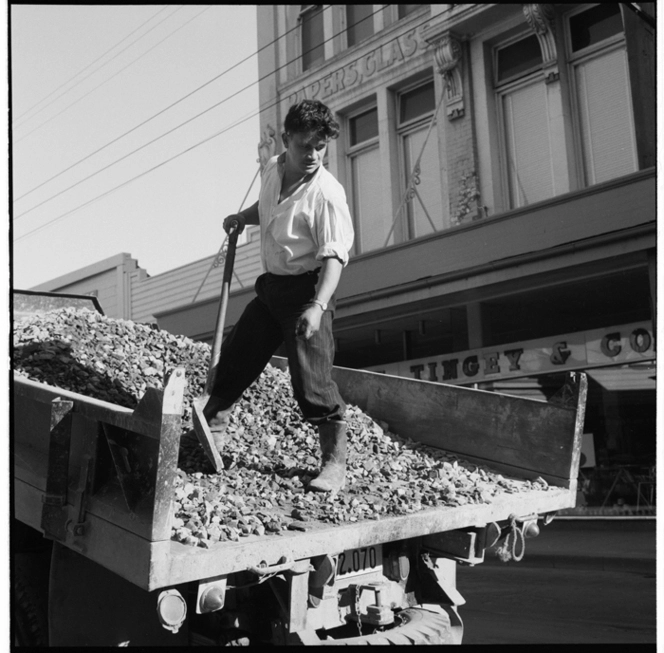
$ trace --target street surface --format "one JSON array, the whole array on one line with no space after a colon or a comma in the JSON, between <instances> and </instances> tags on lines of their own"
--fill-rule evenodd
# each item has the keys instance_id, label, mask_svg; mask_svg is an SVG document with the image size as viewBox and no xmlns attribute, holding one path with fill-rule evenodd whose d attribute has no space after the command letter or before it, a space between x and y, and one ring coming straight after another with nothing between
<instances>
[{"instance_id":1,"label":"street surface","mask_svg":"<svg viewBox=\"0 0 664 653\"><path fill-rule=\"evenodd\" d=\"M602 570L542 567L519 567L519 563L511 562L500 566L483 564L472 567L457 567L457 588L468 602L458 609L464 624L463 644L656 644L656 583L654 574Z\"/></svg>"}]
</instances>

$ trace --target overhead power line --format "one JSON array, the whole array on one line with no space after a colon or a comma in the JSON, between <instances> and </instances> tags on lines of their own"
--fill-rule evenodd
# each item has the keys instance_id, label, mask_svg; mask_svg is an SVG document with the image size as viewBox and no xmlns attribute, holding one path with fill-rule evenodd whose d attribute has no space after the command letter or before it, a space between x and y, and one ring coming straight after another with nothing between
<instances>
[{"instance_id":1,"label":"overhead power line","mask_svg":"<svg viewBox=\"0 0 664 653\"><path fill-rule=\"evenodd\" d=\"M16 198L13 201L17 202L90 158L125 137L195 94L196 93L222 77L261 52L265 49L267 49L299 27L295 26L269 43L263 46L253 53L236 63L198 87L130 129L67 167ZM324 8L326 9L330 8L330 4Z\"/></svg>"},{"instance_id":2,"label":"overhead power line","mask_svg":"<svg viewBox=\"0 0 664 653\"><path fill-rule=\"evenodd\" d=\"M279 70L289 65L293 61L288 61L278 68L223 99L199 113L137 148L125 155L60 191L15 216L14 221L18 219L83 183L119 163L152 144L171 134L182 127L212 110L240 94ZM378 11L382 10L387 6L384 6L358 22L359 23L372 17ZM273 44L285 35L283 35L269 44L264 46L255 53L249 56L253 56L269 45ZM323 43L336 37L339 34L334 34L325 41ZM292 28L288 33L297 28ZM160 111L162 113L169 108ZM233 68L229 68L226 72ZM25 197L26 194L20 197ZM239 63L233 66L239 65Z\"/></svg>"},{"instance_id":3,"label":"overhead power line","mask_svg":"<svg viewBox=\"0 0 664 653\"><path fill-rule=\"evenodd\" d=\"M145 21L135 29L92 62L83 68L70 78L26 110L13 120L17 121L27 114L40 104L49 98L58 91L75 79L89 68L102 59L109 53L151 21L160 13L169 7L165 6ZM83 80L79 80L76 84L66 91L67 93L87 78L86 76ZM152 30L148 31L130 44L131 45L142 38ZM93 72L96 72L115 58L108 61ZM45 106L50 106L51 103L62 96L60 95ZM32 115L28 120L38 114L41 110ZM169 17L174 15L170 13ZM126 48L119 53L124 52ZM164 21L160 21L157 26L162 22ZM16 127L20 126L17 123Z\"/></svg>"},{"instance_id":4,"label":"overhead power line","mask_svg":"<svg viewBox=\"0 0 664 653\"><path fill-rule=\"evenodd\" d=\"M276 106L281 102L282 97L263 107L258 111L243 118L215 133L148 169L91 199L67 211L13 240L17 241L21 240L90 205L126 186L186 154L249 120ZM271 72L258 80L259 81L273 74L278 70L292 62L287 63ZM396 41L401 35L396 36L382 44L384 45ZM416 27L423 25L429 21L428 17L420 23L414 26ZM358 57L349 63L357 62L362 57ZM242 92L245 88L235 94Z\"/></svg>"},{"instance_id":5,"label":"overhead power line","mask_svg":"<svg viewBox=\"0 0 664 653\"><path fill-rule=\"evenodd\" d=\"M160 163L113 188L78 206L71 210L60 215L46 223L15 239L17 241L22 239L61 219L66 217L96 201L118 190L132 182L143 177L144 176L196 148L219 136L228 131L265 111L277 105L280 100L276 100L274 103L262 108L257 112L242 119L230 126L221 130L190 147L182 151L176 155ZM216 104L220 104L228 100L266 78L274 74L274 73L292 63L292 61L287 61L286 63L272 71L240 90ZM338 36L338 34L336 34L322 42L324 43ZM375 12L361 20L366 20L374 15L377 12ZM375 11L383 10L386 6L381 7L383 8ZM397 37L387 42L388 43L397 38ZM189 123L193 118L188 121ZM210 109L203 112L204 113Z\"/></svg>"},{"instance_id":6,"label":"overhead power line","mask_svg":"<svg viewBox=\"0 0 664 653\"><path fill-rule=\"evenodd\" d=\"M236 127L250 119L257 116L264 110L276 105L276 103L268 107L242 119L231 125L211 135L171 157L109 190L62 214L42 225L16 238L16 242L50 225L105 197L171 162L226 132Z\"/></svg>"},{"instance_id":7,"label":"overhead power line","mask_svg":"<svg viewBox=\"0 0 664 653\"><path fill-rule=\"evenodd\" d=\"M29 213L59 196L112 167L117 164L176 131L186 125L190 123L251 87L253 83L228 97L213 105L196 115L188 119L128 153L62 190L14 217L15 221L16 220Z\"/></svg>"},{"instance_id":8,"label":"overhead power line","mask_svg":"<svg viewBox=\"0 0 664 653\"><path fill-rule=\"evenodd\" d=\"M210 9L210 5L178 27L165 37L150 48L137 57L127 65L70 104L58 113L54 115L20 138L13 141L16 143L20 142L44 126L79 102L105 84L116 77L130 67L179 31L202 14Z\"/></svg>"},{"instance_id":9,"label":"overhead power line","mask_svg":"<svg viewBox=\"0 0 664 653\"><path fill-rule=\"evenodd\" d=\"M262 77L205 109L203 111L188 119L137 148L93 173L30 208L15 216L14 219L16 220L77 186L95 176L151 145L204 115L252 87L273 73L273 71ZM288 62L274 71L275 72L291 62Z\"/></svg>"}]
</instances>

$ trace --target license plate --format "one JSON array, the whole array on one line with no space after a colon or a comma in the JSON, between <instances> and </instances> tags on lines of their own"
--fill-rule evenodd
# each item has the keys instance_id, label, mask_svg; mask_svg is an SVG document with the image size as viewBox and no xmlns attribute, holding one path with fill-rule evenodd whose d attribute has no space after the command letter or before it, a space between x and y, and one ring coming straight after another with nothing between
<instances>
[{"instance_id":1,"label":"license plate","mask_svg":"<svg viewBox=\"0 0 664 653\"><path fill-rule=\"evenodd\" d=\"M381 569L383 561L381 545L375 545L346 551L338 555L337 566L337 578L346 578Z\"/></svg>"}]
</instances>

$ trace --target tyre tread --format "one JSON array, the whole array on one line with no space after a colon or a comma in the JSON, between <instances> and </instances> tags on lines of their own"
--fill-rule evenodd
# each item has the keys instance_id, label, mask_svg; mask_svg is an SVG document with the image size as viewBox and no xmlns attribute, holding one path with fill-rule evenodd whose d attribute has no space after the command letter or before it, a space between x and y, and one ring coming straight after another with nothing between
<instances>
[{"instance_id":1,"label":"tyre tread","mask_svg":"<svg viewBox=\"0 0 664 653\"><path fill-rule=\"evenodd\" d=\"M391 629L367 635L340 639L333 639L321 640L320 645L410 645L423 644L432 645L449 643L451 638L449 616L445 613L434 612L420 608L408 608L398 613L404 623Z\"/></svg>"}]
</instances>

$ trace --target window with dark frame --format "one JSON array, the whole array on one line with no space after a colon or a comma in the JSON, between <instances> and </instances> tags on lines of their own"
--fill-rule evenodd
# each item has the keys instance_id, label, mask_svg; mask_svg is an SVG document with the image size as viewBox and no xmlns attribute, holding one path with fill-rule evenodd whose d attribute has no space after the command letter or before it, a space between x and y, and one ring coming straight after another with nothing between
<instances>
[{"instance_id":1,"label":"window with dark frame","mask_svg":"<svg viewBox=\"0 0 664 653\"><path fill-rule=\"evenodd\" d=\"M371 106L351 115L348 119L348 155L350 167L352 203L356 234L354 249L356 254L377 249L383 246L390 226L386 220L381 208L383 189L379 143L378 112L376 106Z\"/></svg>"},{"instance_id":2,"label":"window with dark frame","mask_svg":"<svg viewBox=\"0 0 664 653\"><path fill-rule=\"evenodd\" d=\"M420 7L425 6L421 4L407 4L405 5L397 5L397 14L399 19L402 19L416 12Z\"/></svg>"},{"instance_id":3,"label":"window with dark frame","mask_svg":"<svg viewBox=\"0 0 664 653\"><path fill-rule=\"evenodd\" d=\"M378 136L378 129L377 110L375 107L354 117L349 120L350 132L350 140L351 146L355 146L361 143L372 139Z\"/></svg>"},{"instance_id":4,"label":"window with dark frame","mask_svg":"<svg viewBox=\"0 0 664 653\"><path fill-rule=\"evenodd\" d=\"M576 52L614 36L620 34L623 30L622 18L619 5L615 3L602 3L578 14L570 16L569 23L571 46L572 52Z\"/></svg>"},{"instance_id":5,"label":"window with dark frame","mask_svg":"<svg viewBox=\"0 0 664 653\"><path fill-rule=\"evenodd\" d=\"M414 238L429 234L444 228L442 220L442 199L440 175L441 166L436 129L428 130L436 107L435 89L433 79L414 88L406 90L398 95L398 123L397 128L401 141L404 181L407 185L421 152L419 182L416 186L418 197L412 197L407 204L405 214L407 226L403 229L405 238Z\"/></svg>"},{"instance_id":6,"label":"window with dark frame","mask_svg":"<svg viewBox=\"0 0 664 653\"><path fill-rule=\"evenodd\" d=\"M566 65L569 73L553 83L568 83L569 111L562 107L564 118L554 121L552 116L560 116L559 100L550 90L542 74L543 58L537 36L531 33L515 37L493 48L493 75L502 162L500 168L503 178L507 208L516 208L548 199L556 194L561 173L560 143L569 143L568 164L578 170L576 184L582 188L637 171L638 167L628 64L620 5L613 3L601 3L590 7L573 8L563 14L564 34L558 54L559 65ZM562 182L564 188L574 187L574 182ZM575 138L569 141L567 134L573 133Z\"/></svg>"},{"instance_id":7,"label":"window with dark frame","mask_svg":"<svg viewBox=\"0 0 664 653\"><path fill-rule=\"evenodd\" d=\"M373 16L374 10L374 5L360 5L350 4L346 5L347 35L348 47L352 47L374 34Z\"/></svg>"},{"instance_id":8,"label":"window with dark frame","mask_svg":"<svg viewBox=\"0 0 664 653\"><path fill-rule=\"evenodd\" d=\"M581 149L580 156L583 166L583 185L588 186L634 172L638 169L638 163L628 65L621 10L617 3L601 3L592 7L567 13L566 19L568 51L567 56L570 65L575 124Z\"/></svg>"},{"instance_id":9,"label":"window with dark frame","mask_svg":"<svg viewBox=\"0 0 664 653\"><path fill-rule=\"evenodd\" d=\"M536 36L533 34L497 50L496 71L497 83L503 83L508 80L513 80L530 73L538 69L542 66L542 54L540 45Z\"/></svg>"},{"instance_id":10,"label":"window with dark frame","mask_svg":"<svg viewBox=\"0 0 664 653\"><path fill-rule=\"evenodd\" d=\"M302 70L306 71L324 60L324 41L323 6L319 5L302 5L302 9L300 14L301 32Z\"/></svg>"},{"instance_id":11,"label":"window with dark frame","mask_svg":"<svg viewBox=\"0 0 664 653\"><path fill-rule=\"evenodd\" d=\"M509 208L515 208L553 197L555 190L552 166L552 146L549 125L549 98L547 94L545 81L541 73L543 62L541 47L535 34L515 37L511 42L496 47L494 51L494 81L498 107L502 156L505 162L501 167L505 185Z\"/></svg>"},{"instance_id":12,"label":"window with dark frame","mask_svg":"<svg viewBox=\"0 0 664 653\"><path fill-rule=\"evenodd\" d=\"M427 114L431 114L435 109L435 100L434 83L431 81L399 95L399 121L400 127L413 120L419 119Z\"/></svg>"}]
</instances>

